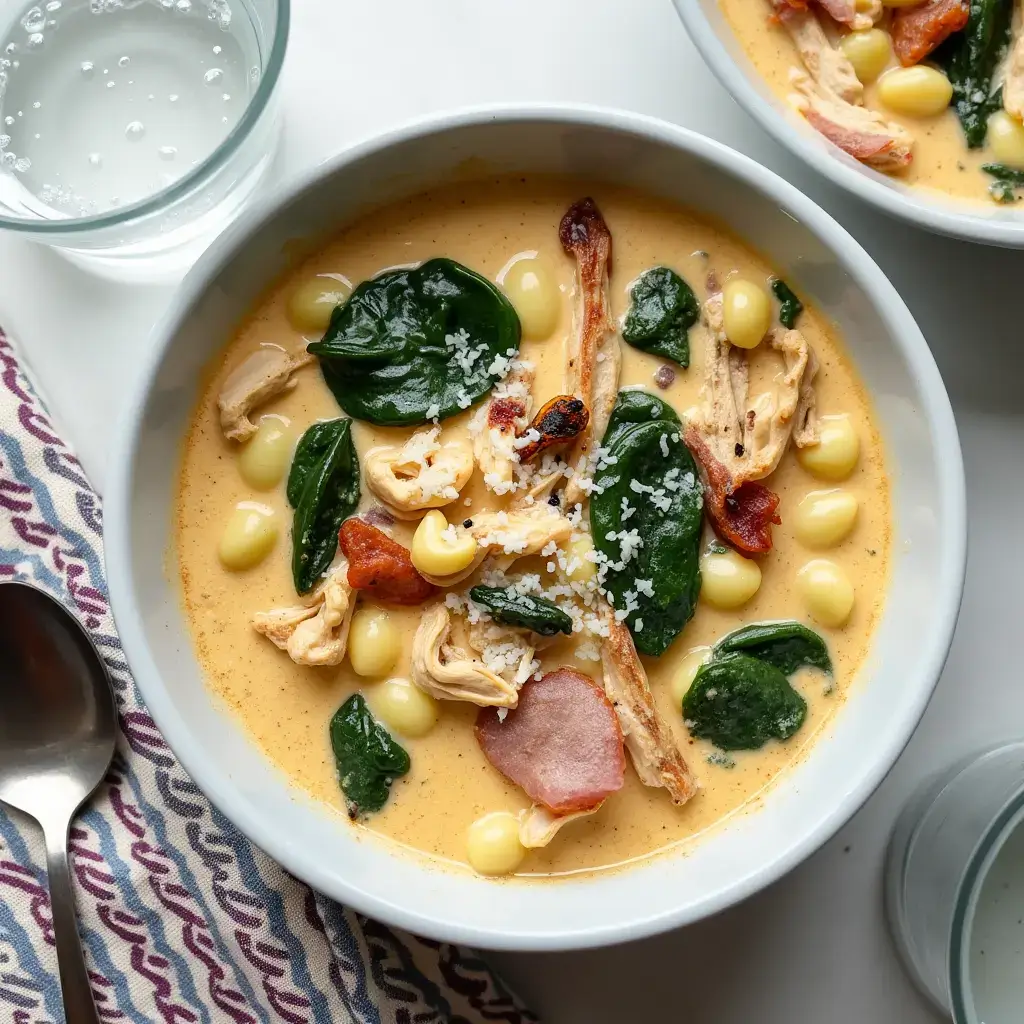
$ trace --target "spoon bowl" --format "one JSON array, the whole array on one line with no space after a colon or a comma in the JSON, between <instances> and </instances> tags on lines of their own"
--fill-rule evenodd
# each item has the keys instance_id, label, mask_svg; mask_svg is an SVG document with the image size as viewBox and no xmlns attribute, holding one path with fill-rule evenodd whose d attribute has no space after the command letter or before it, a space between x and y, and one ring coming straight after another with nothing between
<instances>
[{"instance_id":1,"label":"spoon bowl","mask_svg":"<svg viewBox=\"0 0 1024 1024\"><path fill-rule=\"evenodd\" d=\"M0 584L0 756L0 801L34 818L43 827L62 992L68 1024L90 1024L97 1019L77 933L67 843L71 818L104 778L116 749L116 709L106 668L84 628L57 600L30 584L10 580Z\"/></svg>"}]
</instances>

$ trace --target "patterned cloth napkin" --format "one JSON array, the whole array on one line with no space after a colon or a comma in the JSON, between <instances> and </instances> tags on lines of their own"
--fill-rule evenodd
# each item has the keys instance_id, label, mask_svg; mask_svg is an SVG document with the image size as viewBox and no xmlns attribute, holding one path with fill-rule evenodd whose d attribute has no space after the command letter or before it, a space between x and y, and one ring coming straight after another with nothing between
<instances>
[{"instance_id":1,"label":"patterned cloth napkin","mask_svg":"<svg viewBox=\"0 0 1024 1024\"><path fill-rule=\"evenodd\" d=\"M416 938L362 917L308 888L250 844L206 799L176 761L147 712L125 662L109 609L102 559L101 505L74 455L55 432L8 339L0 329L0 579L29 579L59 598L86 626L110 670L123 734L110 774L74 825L71 836L78 911L100 1019L148 1024L390 1024L528 1024L537 1020L502 985L478 955L460 947ZM15 1024L56 1024L64 1019L54 952L41 834L29 819L0 807L0 1021Z\"/></svg>"}]
</instances>

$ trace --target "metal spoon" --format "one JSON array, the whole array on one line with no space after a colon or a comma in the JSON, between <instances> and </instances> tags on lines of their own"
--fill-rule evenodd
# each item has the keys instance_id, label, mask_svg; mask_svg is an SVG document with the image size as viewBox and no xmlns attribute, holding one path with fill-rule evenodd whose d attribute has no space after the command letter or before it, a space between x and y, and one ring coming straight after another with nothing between
<instances>
[{"instance_id":1,"label":"metal spoon","mask_svg":"<svg viewBox=\"0 0 1024 1024\"><path fill-rule=\"evenodd\" d=\"M106 668L82 626L60 603L41 590L22 582L0 582L0 801L33 817L42 827L45 838L53 923L65 1013L68 1024L98 1024L77 927L67 843L70 823L78 809L104 778L115 751L117 714Z\"/></svg>"}]
</instances>

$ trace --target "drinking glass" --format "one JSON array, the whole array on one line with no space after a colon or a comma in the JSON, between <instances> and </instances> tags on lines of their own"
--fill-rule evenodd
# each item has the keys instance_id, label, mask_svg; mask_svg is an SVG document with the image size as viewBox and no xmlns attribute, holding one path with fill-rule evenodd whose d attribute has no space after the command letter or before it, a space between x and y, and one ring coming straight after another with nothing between
<instances>
[{"instance_id":1,"label":"drinking glass","mask_svg":"<svg viewBox=\"0 0 1024 1024\"><path fill-rule=\"evenodd\" d=\"M961 761L926 782L902 811L890 839L885 868L885 900L890 929L904 966L924 996L959 1024L1018 1024L1024 1005L1024 740L993 746Z\"/></svg>"},{"instance_id":2,"label":"drinking glass","mask_svg":"<svg viewBox=\"0 0 1024 1024\"><path fill-rule=\"evenodd\" d=\"M73 260L120 279L157 279L178 276L240 211L273 163L279 125L275 95L288 37L290 0L0 0L0 227L56 247Z\"/></svg>"}]
</instances>

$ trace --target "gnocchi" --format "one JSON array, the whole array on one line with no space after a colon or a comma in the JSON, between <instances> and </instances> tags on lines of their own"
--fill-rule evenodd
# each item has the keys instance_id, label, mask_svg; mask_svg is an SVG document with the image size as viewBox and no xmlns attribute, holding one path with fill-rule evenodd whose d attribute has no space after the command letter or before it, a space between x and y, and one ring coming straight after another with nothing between
<instances>
[{"instance_id":1,"label":"gnocchi","mask_svg":"<svg viewBox=\"0 0 1024 1024\"><path fill-rule=\"evenodd\" d=\"M286 419L275 415L262 416L256 433L243 447L239 459L239 470L244 480L256 490L265 491L274 488L282 479L290 464L295 438Z\"/></svg>"},{"instance_id":2,"label":"gnocchi","mask_svg":"<svg viewBox=\"0 0 1024 1024\"><path fill-rule=\"evenodd\" d=\"M544 340L551 336L557 326L561 316L562 297L554 270L545 258L536 255L516 259L504 274L501 284L509 300L515 308L520 320L524 337L533 340Z\"/></svg>"},{"instance_id":3,"label":"gnocchi","mask_svg":"<svg viewBox=\"0 0 1024 1024\"><path fill-rule=\"evenodd\" d=\"M411 738L419 738L430 732L437 723L439 715L439 706L436 700L405 678L395 677L380 684L376 693L375 710L387 725L398 733Z\"/></svg>"},{"instance_id":4,"label":"gnocchi","mask_svg":"<svg viewBox=\"0 0 1024 1024\"><path fill-rule=\"evenodd\" d=\"M689 689L699 669L707 660L711 653L711 648L706 646L694 649L687 654L674 674L671 681L671 692L673 703L676 707L681 706L684 695Z\"/></svg>"},{"instance_id":5,"label":"gnocchi","mask_svg":"<svg viewBox=\"0 0 1024 1024\"><path fill-rule=\"evenodd\" d=\"M946 110L952 97L952 86L948 78L935 68L925 65L917 65L910 67L894 68L879 79L876 92L881 103L896 113L911 117L922 118L934 117Z\"/></svg>"},{"instance_id":6,"label":"gnocchi","mask_svg":"<svg viewBox=\"0 0 1024 1024\"><path fill-rule=\"evenodd\" d=\"M593 580L597 574L597 564L593 542L588 534L582 534L569 542L566 551L566 570L564 574L567 579L574 582L583 583Z\"/></svg>"},{"instance_id":7,"label":"gnocchi","mask_svg":"<svg viewBox=\"0 0 1024 1024\"><path fill-rule=\"evenodd\" d=\"M265 559L275 545L279 533L274 511L267 506L253 502L240 502L229 516L222 533L218 549L218 556L225 568L237 572L253 568Z\"/></svg>"},{"instance_id":8,"label":"gnocchi","mask_svg":"<svg viewBox=\"0 0 1024 1024\"><path fill-rule=\"evenodd\" d=\"M745 278L731 278L723 287L723 317L725 334L731 344L744 349L753 349L761 342L770 327L772 316L772 307L767 293L763 287Z\"/></svg>"},{"instance_id":9,"label":"gnocchi","mask_svg":"<svg viewBox=\"0 0 1024 1024\"><path fill-rule=\"evenodd\" d=\"M865 30L851 32L844 36L839 43L839 47L850 62L859 80L863 83L869 83L875 80L887 66L892 56L891 40L888 34L881 29L873 28Z\"/></svg>"},{"instance_id":10,"label":"gnocchi","mask_svg":"<svg viewBox=\"0 0 1024 1024\"><path fill-rule=\"evenodd\" d=\"M825 559L815 559L803 566L798 574L798 584L807 610L815 621L826 627L839 628L847 622L854 606L855 596L853 587L845 570L835 562Z\"/></svg>"},{"instance_id":11,"label":"gnocchi","mask_svg":"<svg viewBox=\"0 0 1024 1024\"><path fill-rule=\"evenodd\" d=\"M509 812L493 812L474 821L468 830L467 843L467 855L469 863L478 873L491 876L510 874L518 868L524 859L526 851L519 838L519 822L517 816Z\"/></svg>"},{"instance_id":12,"label":"gnocchi","mask_svg":"<svg viewBox=\"0 0 1024 1024\"><path fill-rule=\"evenodd\" d=\"M1024 170L1024 124L1003 110L999 110L988 119L988 144L995 160L1013 169Z\"/></svg>"},{"instance_id":13,"label":"gnocchi","mask_svg":"<svg viewBox=\"0 0 1024 1024\"><path fill-rule=\"evenodd\" d=\"M398 630L385 611L374 608L359 608L353 615L348 638L348 657L353 670L359 675L365 677L379 677L390 671L397 662L400 652L401 640Z\"/></svg>"},{"instance_id":14,"label":"gnocchi","mask_svg":"<svg viewBox=\"0 0 1024 1024\"><path fill-rule=\"evenodd\" d=\"M700 599L718 609L729 610L741 607L755 595L760 587L762 576L758 563L742 556L732 549L722 552L712 552L701 557L700 564L702 578Z\"/></svg>"},{"instance_id":15,"label":"gnocchi","mask_svg":"<svg viewBox=\"0 0 1024 1024\"><path fill-rule=\"evenodd\" d=\"M846 479L851 475L859 460L860 448L859 437L848 416L844 414L821 417L819 425L819 444L797 449L797 458L803 468L812 475L824 480L838 482Z\"/></svg>"},{"instance_id":16,"label":"gnocchi","mask_svg":"<svg viewBox=\"0 0 1024 1024\"><path fill-rule=\"evenodd\" d=\"M294 327L303 332L325 332L328 326L334 309L348 298L352 290L350 284L341 274L324 274L317 275L299 284L290 294L287 305L288 317Z\"/></svg>"},{"instance_id":17,"label":"gnocchi","mask_svg":"<svg viewBox=\"0 0 1024 1024\"><path fill-rule=\"evenodd\" d=\"M467 568L475 560L478 544L471 534L465 533L459 535L450 527L443 513L437 510L430 510L422 519L414 534L411 550L411 560L416 569L427 576L438 577L450 576Z\"/></svg>"},{"instance_id":18,"label":"gnocchi","mask_svg":"<svg viewBox=\"0 0 1024 1024\"><path fill-rule=\"evenodd\" d=\"M798 540L806 546L814 548L828 548L840 544L851 532L857 519L859 502L852 492L840 489L809 492L796 507L793 519L794 532Z\"/></svg>"}]
</instances>

